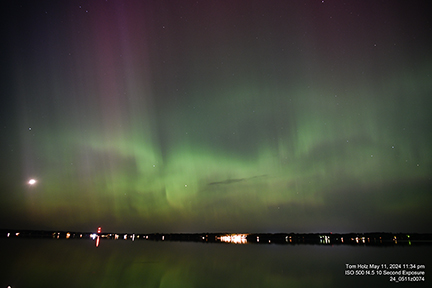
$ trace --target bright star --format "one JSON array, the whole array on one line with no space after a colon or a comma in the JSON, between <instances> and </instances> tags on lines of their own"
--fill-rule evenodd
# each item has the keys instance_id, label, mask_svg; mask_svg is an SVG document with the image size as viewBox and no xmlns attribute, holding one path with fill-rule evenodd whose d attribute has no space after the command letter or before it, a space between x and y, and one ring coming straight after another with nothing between
<instances>
[{"instance_id":1,"label":"bright star","mask_svg":"<svg viewBox=\"0 0 432 288\"><path fill-rule=\"evenodd\" d=\"M28 184L33 185L37 182L36 181L35 179L30 179L28 182Z\"/></svg>"}]
</instances>

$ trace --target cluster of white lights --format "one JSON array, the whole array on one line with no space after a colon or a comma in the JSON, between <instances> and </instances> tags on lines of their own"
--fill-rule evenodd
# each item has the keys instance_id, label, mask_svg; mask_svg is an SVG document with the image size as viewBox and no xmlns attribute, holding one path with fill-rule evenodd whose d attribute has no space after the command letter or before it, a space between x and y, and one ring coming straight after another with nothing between
<instances>
[{"instance_id":1,"label":"cluster of white lights","mask_svg":"<svg viewBox=\"0 0 432 288\"><path fill-rule=\"evenodd\" d=\"M220 241L223 242L239 244L246 244L247 242L247 234L234 234L230 235L220 236Z\"/></svg>"},{"instance_id":2,"label":"cluster of white lights","mask_svg":"<svg viewBox=\"0 0 432 288\"><path fill-rule=\"evenodd\" d=\"M330 244L330 236L326 235L321 235L319 236L320 238L320 243L323 244Z\"/></svg>"}]
</instances>

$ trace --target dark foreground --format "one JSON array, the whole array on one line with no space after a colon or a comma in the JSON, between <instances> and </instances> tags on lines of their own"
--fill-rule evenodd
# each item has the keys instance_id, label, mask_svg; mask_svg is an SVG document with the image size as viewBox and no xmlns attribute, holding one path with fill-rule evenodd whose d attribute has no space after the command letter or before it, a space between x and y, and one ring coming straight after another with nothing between
<instances>
[{"instance_id":1,"label":"dark foreground","mask_svg":"<svg viewBox=\"0 0 432 288\"><path fill-rule=\"evenodd\" d=\"M214 239L243 241L242 235L202 234L148 234L124 234L128 240L117 240L107 240L109 234L97 235L94 241L82 238L73 238L72 232L67 240L67 233L44 238L37 238L26 237L23 231L18 235L0 238L0 287L20 288L25 287L61 287L65 288L88 287L144 287L165 288L186 287L190 288L211 287L217 288L258 287L274 288L299 287L311 288L356 287L399 287L431 287L430 270L432 266L432 245L417 245L413 239L412 246L386 236L382 241L389 245L376 245L368 244L368 235L362 234L352 235L354 239L358 238L359 243L355 245L332 245L332 235L329 244L313 245L289 245L293 242L319 244L319 235L309 234L274 234L246 235L248 243L258 243L250 240L259 238L259 244L236 245L213 243ZM369 237L372 244L375 239L383 236ZM156 241L140 240L145 236ZM272 243L288 243L288 245L267 244ZM348 236L344 233L344 244ZM100 245L96 247L98 239Z\"/></svg>"}]
</instances>

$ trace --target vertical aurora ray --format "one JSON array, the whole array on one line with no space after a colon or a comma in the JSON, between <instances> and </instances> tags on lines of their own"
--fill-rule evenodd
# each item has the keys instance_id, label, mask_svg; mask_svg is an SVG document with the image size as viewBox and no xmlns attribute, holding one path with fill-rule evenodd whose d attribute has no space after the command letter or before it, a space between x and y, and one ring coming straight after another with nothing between
<instances>
[{"instance_id":1,"label":"vertical aurora ray","mask_svg":"<svg viewBox=\"0 0 432 288\"><path fill-rule=\"evenodd\" d=\"M13 9L16 25L9 28L10 76L11 111L4 126L17 144L16 152L5 152L7 161L17 166L11 178L2 180L13 192L7 203L18 206L20 225L85 229L103 225L107 229L184 232L201 230L296 231L303 232L329 229L342 231L404 229L410 221L417 223L414 229L424 230L424 220L432 217L425 207L430 204L431 142L431 62L424 17L409 23L399 18L396 7L381 17L360 4L351 4L344 8L306 0L302 5L289 5L280 0L264 6L258 2L246 7L231 2L220 5L187 1L181 4L103 1L83 4L68 1L51 7L27 4ZM39 181L31 188L13 182L26 183L31 176Z\"/></svg>"}]
</instances>

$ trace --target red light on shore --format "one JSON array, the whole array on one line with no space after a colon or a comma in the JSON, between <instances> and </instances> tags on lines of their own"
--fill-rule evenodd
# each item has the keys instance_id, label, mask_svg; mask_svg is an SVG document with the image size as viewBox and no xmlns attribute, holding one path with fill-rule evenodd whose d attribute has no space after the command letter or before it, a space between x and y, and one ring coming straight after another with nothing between
<instances>
[{"instance_id":1,"label":"red light on shore","mask_svg":"<svg viewBox=\"0 0 432 288\"><path fill-rule=\"evenodd\" d=\"M98 227L97 233L100 234L101 232L101 227Z\"/></svg>"}]
</instances>

